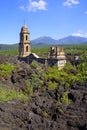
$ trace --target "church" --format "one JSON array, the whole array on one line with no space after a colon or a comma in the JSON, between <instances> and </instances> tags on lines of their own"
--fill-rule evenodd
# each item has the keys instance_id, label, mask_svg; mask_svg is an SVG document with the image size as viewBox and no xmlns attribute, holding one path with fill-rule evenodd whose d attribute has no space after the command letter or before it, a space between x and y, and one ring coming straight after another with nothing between
<instances>
[{"instance_id":1,"label":"church","mask_svg":"<svg viewBox=\"0 0 87 130\"><path fill-rule=\"evenodd\" d=\"M43 64L47 66L51 66L56 65L58 66L58 69L62 69L66 63L66 57L64 51L62 47L54 46L50 47L49 53L47 57L47 58L40 57L36 54L31 52L30 36L30 32L28 30L27 26L25 25L23 26L22 27L20 32L20 36L19 49L19 60L24 61L29 64L33 61L37 61L39 63Z\"/></svg>"}]
</instances>

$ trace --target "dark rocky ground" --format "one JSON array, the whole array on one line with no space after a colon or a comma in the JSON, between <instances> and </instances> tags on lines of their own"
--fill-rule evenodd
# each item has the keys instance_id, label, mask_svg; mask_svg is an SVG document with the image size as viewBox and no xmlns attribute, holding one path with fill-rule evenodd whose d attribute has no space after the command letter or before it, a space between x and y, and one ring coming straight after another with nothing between
<instances>
[{"instance_id":1,"label":"dark rocky ground","mask_svg":"<svg viewBox=\"0 0 87 130\"><path fill-rule=\"evenodd\" d=\"M61 105L58 101L58 93L61 94L67 89L61 86L53 91L45 90L46 91L43 90L33 94L30 98L29 96L29 101L24 103L19 101L16 99L4 103L0 103L0 130L87 130L87 82L81 83L80 82L75 84L70 88L68 88L69 93L68 96L70 100L70 104L69 105L63 104ZM21 69L14 71L10 77L4 81L0 81L1 84L5 87L10 86L8 87L14 86L16 90L17 89L25 89L24 86L24 80L28 78L31 73L33 73L34 70L29 69L29 67L24 63L19 63L21 62L17 61L17 57L9 57L11 58L4 56L6 57L0 57L0 63L7 62L17 65L16 64L21 66Z\"/></svg>"}]
</instances>

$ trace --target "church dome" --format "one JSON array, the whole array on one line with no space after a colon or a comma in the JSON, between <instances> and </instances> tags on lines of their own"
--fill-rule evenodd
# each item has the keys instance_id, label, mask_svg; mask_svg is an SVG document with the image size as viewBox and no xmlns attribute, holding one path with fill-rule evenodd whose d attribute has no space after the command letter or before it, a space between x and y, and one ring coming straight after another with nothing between
<instances>
[{"instance_id":1,"label":"church dome","mask_svg":"<svg viewBox=\"0 0 87 130\"><path fill-rule=\"evenodd\" d=\"M22 25L21 32L22 33L29 33L28 29L26 25L24 25L23 27Z\"/></svg>"}]
</instances>

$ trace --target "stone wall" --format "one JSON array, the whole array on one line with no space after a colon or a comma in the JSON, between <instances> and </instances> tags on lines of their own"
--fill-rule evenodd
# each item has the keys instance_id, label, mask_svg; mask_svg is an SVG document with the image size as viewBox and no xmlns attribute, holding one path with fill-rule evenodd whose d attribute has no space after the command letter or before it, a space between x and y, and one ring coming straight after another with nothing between
<instances>
[{"instance_id":1,"label":"stone wall","mask_svg":"<svg viewBox=\"0 0 87 130\"><path fill-rule=\"evenodd\" d=\"M55 58L55 59L46 58L48 59L44 58L38 58L34 57L31 53L29 56L25 57L19 58L20 61L23 61L29 64L30 64L34 61L38 61L36 62L43 64L47 67L48 66L52 66L56 65L59 69L62 69L66 63L66 60L64 59L60 59L60 60Z\"/></svg>"}]
</instances>

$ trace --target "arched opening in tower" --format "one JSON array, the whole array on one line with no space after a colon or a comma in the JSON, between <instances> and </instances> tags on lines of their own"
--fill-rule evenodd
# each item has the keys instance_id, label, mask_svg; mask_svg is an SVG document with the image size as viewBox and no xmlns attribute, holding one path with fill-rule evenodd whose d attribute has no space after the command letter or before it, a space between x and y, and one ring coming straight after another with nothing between
<instances>
[{"instance_id":1,"label":"arched opening in tower","mask_svg":"<svg viewBox=\"0 0 87 130\"><path fill-rule=\"evenodd\" d=\"M28 52L28 46L26 46L26 52Z\"/></svg>"},{"instance_id":2,"label":"arched opening in tower","mask_svg":"<svg viewBox=\"0 0 87 130\"><path fill-rule=\"evenodd\" d=\"M26 34L26 42L28 40L28 36Z\"/></svg>"}]
</instances>

